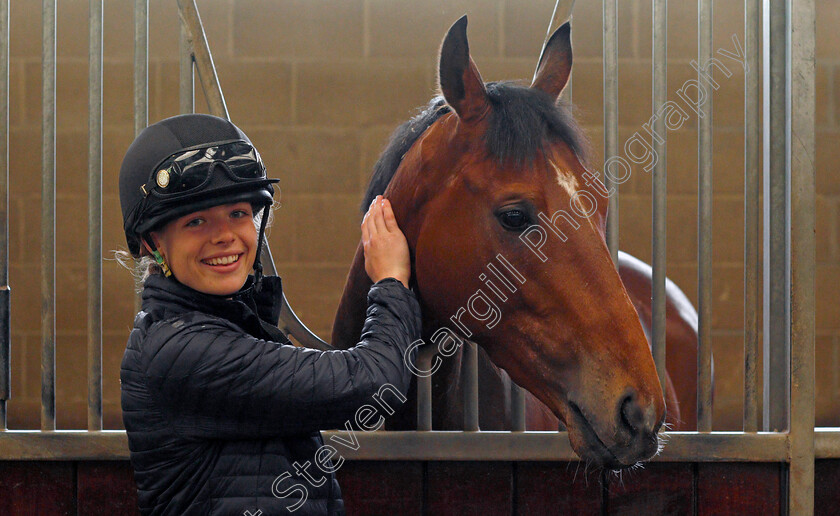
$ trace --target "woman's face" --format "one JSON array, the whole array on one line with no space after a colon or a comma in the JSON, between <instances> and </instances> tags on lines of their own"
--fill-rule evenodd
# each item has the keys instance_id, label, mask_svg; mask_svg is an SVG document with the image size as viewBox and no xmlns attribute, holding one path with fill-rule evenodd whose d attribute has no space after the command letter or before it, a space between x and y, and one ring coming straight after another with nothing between
<instances>
[{"instance_id":1,"label":"woman's face","mask_svg":"<svg viewBox=\"0 0 840 516\"><path fill-rule=\"evenodd\" d=\"M171 221L160 231L151 233L155 243L175 277L182 283L200 292L217 295L229 295L238 291L244 284L256 258L257 231L254 225L251 203L242 202L234 204L226 204L195 212Z\"/></svg>"}]
</instances>

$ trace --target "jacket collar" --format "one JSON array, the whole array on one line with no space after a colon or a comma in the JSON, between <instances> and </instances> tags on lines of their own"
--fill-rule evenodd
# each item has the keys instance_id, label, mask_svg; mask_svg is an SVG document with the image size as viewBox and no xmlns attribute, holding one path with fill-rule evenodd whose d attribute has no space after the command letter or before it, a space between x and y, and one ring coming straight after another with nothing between
<instances>
[{"instance_id":1,"label":"jacket collar","mask_svg":"<svg viewBox=\"0 0 840 516\"><path fill-rule=\"evenodd\" d=\"M249 330L260 326L258 318L276 327L279 320L282 298L282 284L279 276L264 276L259 292L253 288L254 278L249 276L243 288L232 296L220 296L201 293L181 283L173 277L167 278L160 274L153 274L146 279L142 296L142 311L155 315L154 320L160 320L191 311L198 311L229 320Z\"/></svg>"}]
</instances>

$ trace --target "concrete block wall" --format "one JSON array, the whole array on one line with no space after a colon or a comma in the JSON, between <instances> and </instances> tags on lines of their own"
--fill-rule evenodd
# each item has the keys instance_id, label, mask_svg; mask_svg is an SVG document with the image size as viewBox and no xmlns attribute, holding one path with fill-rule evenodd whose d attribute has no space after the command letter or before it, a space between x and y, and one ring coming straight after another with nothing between
<instances>
[{"instance_id":1,"label":"concrete block wall","mask_svg":"<svg viewBox=\"0 0 840 516\"><path fill-rule=\"evenodd\" d=\"M528 79L532 75L554 1L545 0L200 0L198 4L232 119L249 134L262 153L271 174L281 179L282 200L270 236L271 248L294 309L308 326L327 339L349 264L358 241L359 205L370 171L390 132L435 93L437 49L446 30L461 14L468 13L471 52L485 80ZM87 113L87 0L58 0L57 225L57 420L59 428L84 428L86 407ZM27 0L11 4L10 282L12 289L12 400L9 404L10 428L38 428L40 389L40 285L41 26L39 1ZM731 60L731 77L715 76L721 85L714 98L713 342L715 357L715 429L740 429L743 381L743 69ZM832 0L817 1L817 422L824 425L840 425L840 321L834 294L840 286L840 179L836 164L840 159L840 34L836 29L840 13ZM135 309L131 275L112 260L112 250L124 247L116 180L122 155L133 138L133 1L105 1L103 244L104 248L103 385L106 428L120 428L118 368ZM668 133L668 273L693 301L697 296L697 132L694 114L681 129ZM620 143L638 131L651 114L651 5L644 0L619 1ZM573 25L575 57L571 96L593 146L593 164L603 161L601 2L577 1ZM178 114L178 14L173 0L149 0L149 121ZM620 206L621 247L645 260L650 258L650 177L640 169L622 186ZM696 5L692 2L669 3L669 100L684 82L696 76L688 62L696 58ZM716 2L714 49L733 49L732 35L743 44L742 2ZM196 86L196 110L206 111L201 88Z\"/></svg>"}]
</instances>

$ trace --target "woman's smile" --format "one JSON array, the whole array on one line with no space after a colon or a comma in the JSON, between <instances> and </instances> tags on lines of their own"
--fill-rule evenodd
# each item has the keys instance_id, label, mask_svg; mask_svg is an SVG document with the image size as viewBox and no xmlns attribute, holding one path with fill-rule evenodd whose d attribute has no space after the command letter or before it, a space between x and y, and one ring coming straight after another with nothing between
<instances>
[{"instance_id":1,"label":"woman's smile","mask_svg":"<svg viewBox=\"0 0 840 516\"><path fill-rule=\"evenodd\" d=\"M226 256L210 258L202 260L205 264L212 266L224 266L233 264L238 262L240 257L243 255L239 254L234 254Z\"/></svg>"}]
</instances>

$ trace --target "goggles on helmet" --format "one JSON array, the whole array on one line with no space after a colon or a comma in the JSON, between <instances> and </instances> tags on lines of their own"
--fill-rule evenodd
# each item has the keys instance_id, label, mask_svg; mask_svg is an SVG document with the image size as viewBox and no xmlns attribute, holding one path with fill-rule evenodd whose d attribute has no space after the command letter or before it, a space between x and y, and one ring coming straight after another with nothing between
<instances>
[{"instance_id":1,"label":"goggles on helmet","mask_svg":"<svg viewBox=\"0 0 840 516\"><path fill-rule=\"evenodd\" d=\"M214 145L182 150L164 159L153 170L147 183L140 186L145 196L153 195L163 197L175 196L201 190L210 182L215 168L222 164L221 168L225 170L230 178L240 182L266 179L266 171L258 152L251 144L243 141L234 141Z\"/></svg>"}]
</instances>

